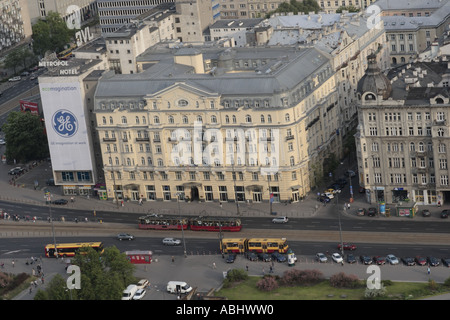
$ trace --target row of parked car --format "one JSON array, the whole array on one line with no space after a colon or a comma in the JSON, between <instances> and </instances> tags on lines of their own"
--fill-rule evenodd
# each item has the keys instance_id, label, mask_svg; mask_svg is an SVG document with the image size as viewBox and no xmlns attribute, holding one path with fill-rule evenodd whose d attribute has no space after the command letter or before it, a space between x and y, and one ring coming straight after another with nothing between
<instances>
[{"instance_id":1,"label":"row of parked car","mask_svg":"<svg viewBox=\"0 0 450 320\"><path fill-rule=\"evenodd\" d=\"M280 253L276 252L274 252L270 254L264 253L259 253L249 252L245 254L246 258L251 261L258 261L269 262L273 261L278 262L286 262L287 260L286 256ZM228 263L233 263L236 259L237 255L235 254L229 254L226 259L227 264Z\"/></svg>"}]
</instances>

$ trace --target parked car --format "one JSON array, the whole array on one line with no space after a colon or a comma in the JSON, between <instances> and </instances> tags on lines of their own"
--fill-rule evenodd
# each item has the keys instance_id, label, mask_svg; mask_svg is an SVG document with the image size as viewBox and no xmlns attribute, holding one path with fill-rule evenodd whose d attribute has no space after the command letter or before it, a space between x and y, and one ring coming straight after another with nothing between
<instances>
[{"instance_id":1,"label":"parked car","mask_svg":"<svg viewBox=\"0 0 450 320\"><path fill-rule=\"evenodd\" d=\"M332 256L332 260L337 263L342 263L343 261L343 260L342 256L338 253L333 253Z\"/></svg>"},{"instance_id":2,"label":"parked car","mask_svg":"<svg viewBox=\"0 0 450 320\"><path fill-rule=\"evenodd\" d=\"M425 258L420 256L416 256L415 258L415 262L419 265L422 266L426 265L427 262Z\"/></svg>"},{"instance_id":3,"label":"parked car","mask_svg":"<svg viewBox=\"0 0 450 320\"><path fill-rule=\"evenodd\" d=\"M59 199L55 200L51 203L58 205L64 205L68 203L68 200L64 199Z\"/></svg>"},{"instance_id":4,"label":"parked car","mask_svg":"<svg viewBox=\"0 0 450 320\"><path fill-rule=\"evenodd\" d=\"M328 186L328 190L340 191L338 192L340 192L343 186L341 184L337 183L334 183Z\"/></svg>"},{"instance_id":5,"label":"parked car","mask_svg":"<svg viewBox=\"0 0 450 320\"><path fill-rule=\"evenodd\" d=\"M21 77L22 76L26 77L27 76L30 74L28 71L25 71L21 73Z\"/></svg>"},{"instance_id":6,"label":"parked car","mask_svg":"<svg viewBox=\"0 0 450 320\"><path fill-rule=\"evenodd\" d=\"M16 175L21 173L25 170L24 169L20 167L16 167L11 169L10 169L8 173L10 175Z\"/></svg>"},{"instance_id":7,"label":"parked car","mask_svg":"<svg viewBox=\"0 0 450 320\"><path fill-rule=\"evenodd\" d=\"M448 218L449 212L448 210L444 210L442 211L440 216L442 217L440 218Z\"/></svg>"},{"instance_id":8,"label":"parked car","mask_svg":"<svg viewBox=\"0 0 450 320\"><path fill-rule=\"evenodd\" d=\"M55 182L53 178L51 178L46 181L47 186L55 186Z\"/></svg>"},{"instance_id":9,"label":"parked car","mask_svg":"<svg viewBox=\"0 0 450 320\"><path fill-rule=\"evenodd\" d=\"M372 259L368 256L360 256L360 260L362 264L363 263L365 265L371 265L373 263Z\"/></svg>"},{"instance_id":10,"label":"parked car","mask_svg":"<svg viewBox=\"0 0 450 320\"><path fill-rule=\"evenodd\" d=\"M274 261L280 262L284 262L288 259L286 257L278 252L273 252L271 256L273 262Z\"/></svg>"},{"instance_id":11,"label":"parked car","mask_svg":"<svg viewBox=\"0 0 450 320\"><path fill-rule=\"evenodd\" d=\"M416 264L415 260L413 259L415 258L409 257L405 257L401 259L404 265L409 266L415 266Z\"/></svg>"},{"instance_id":12,"label":"parked car","mask_svg":"<svg viewBox=\"0 0 450 320\"><path fill-rule=\"evenodd\" d=\"M328 197L329 199L333 199L334 197L334 195L333 194L329 192L326 192L320 195L323 197Z\"/></svg>"},{"instance_id":13,"label":"parked car","mask_svg":"<svg viewBox=\"0 0 450 320\"><path fill-rule=\"evenodd\" d=\"M281 217L277 217L272 219L272 223L286 223L290 220L285 216Z\"/></svg>"},{"instance_id":14,"label":"parked car","mask_svg":"<svg viewBox=\"0 0 450 320\"><path fill-rule=\"evenodd\" d=\"M358 216L364 216L366 213L366 209L364 208L358 208L357 213Z\"/></svg>"},{"instance_id":15,"label":"parked car","mask_svg":"<svg viewBox=\"0 0 450 320\"><path fill-rule=\"evenodd\" d=\"M117 235L117 239L121 241L124 240L134 240L134 236L130 234L125 233L121 233Z\"/></svg>"},{"instance_id":16,"label":"parked car","mask_svg":"<svg viewBox=\"0 0 450 320\"><path fill-rule=\"evenodd\" d=\"M423 211L422 209L422 215L423 217L427 217L431 216L431 214L429 210L428 209L424 209Z\"/></svg>"},{"instance_id":17,"label":"parked car","mask_svg":"<svg viewBox=\"0 0 450 320\"><path fill-rule=\"evenodd\" d=\"M324 192L325 194L328 193L334 194L339 193L341 193L341 189L339 188L330 188L324 191L326 192Z\"/></svg>"},{"instance_id":18,"label":"parked car","mask_svg":"<svg viewBox=\"0 0 450 320\"><path fill-rule=\"evenodd\" d=\"M319 196L317 200L324 203L327 203L331 201L331 199L325 196Z\"/></svg>"},{"instance_id":19,"label":"parked car","mask_svg":"<svg viewBox=\"0 0 450 320\"><path fill-rule=\"evenodd\" d=\"M265 253L260 253L256 256L258 256L258 260L260 260L264 262L270 262L271 260L271 258L269 254Z\"/></svg>"},{"instance_id":20,"label":"parked car","mask_svg":"<svg viewBox=\"0 0 450 320\"><path fill-rule=\"evenodd\" d=\"M146 290L144 289L138 289L134 295L132 299L134 300L138 300L142 299L145 295L146 294Z\"/></svg>"},{"instance_id":21,"label":"parked car","mask_svg":"<svg viewBox=\"0 0 450 320\"><path fill-rule=\"evenodd\" d=\"M138 288L140 289L144 289L151 284L149 282L147 279L141 279L137 284Z\"/></svg>"},{"instance_id":22,"label":"parked car","mask_svg":"<svg viewBox=\"0 0 450 320\"><path fill-rule=\"evenodd\" d=\"M172 238L164 238L162 241L163 244L166 245L172 245L174 246L182 244L180 243L182 242L178 239Z\"/></svg>"},{"instance_id":23,"label":"parked car","mask_svg":"<svg viewBox=\"0 0 450 320\"><path fill-rule=\"evenodd\" d=\"M346 259L347 263L352 264L357 262L356 257L352 254L348 254Z\"/></svg>"},{"instance_id":24,"label":"parked car","mask_svg":"<svg viewBox=\"0 0 450 320\"><path fill-rule=\"evenodd\" d=\"M234 263L236 259L236 254L229 254L226 259L226 263Z\"/></svg>"},{"instance_id":25,"label":"parked car","mask_svg":"<svg viewBox=\"0 0 450 320\"><path fill-rule=\"evenodd\" d=\"M10 82L16 82L21 80L21 77L19 76L15 76L17 77L13 77L8 80Z\"/></svg>"},{"instance_id":26,"label":"parked car","mask_svg":"<svg viewBox=\"0 0 450 320\"><path fill-rule=\"evenodd\" d=\"M352 251L356 249L357 248L356 245L349 243L343 243L343 248L344 250L348 250ZM339 249L341 249L341 244L339 243L337 247Z\"/></svg>"},{"instance_id":27,"label":"parked car","mask_svg":"<svg viewBox=\"0 0 450 320\"><path fill-rule=\"evenodd\" d=\"M340 186L341 184L341 187L345 186L347 184L347 180L342 178L339 179L335 182L338 183Z\"/></svg>"},{"instance_id":28,"label":"parked car","mask_svg":"<svg viewBox=\"0 0 450 320\"><path fill-rule=\"evenodd\" d=\"M428 256L430 257L427 257L427 263L431 266L439 266L440 262L439 259L436 258L432 256Z\"/></svg>"},{"instance_id":29,"label":"parked car","mask_svg":"<svg viewBox=\"0 0 450 320\"><path fill-rule=\"evenodd\" d=\"M251 261L258 261L258 255L257 257L256 253L252 252L250 252L246 254L247 259Z\"/></svg>"},{"instance_id":30,"label":"parked car","mask_svg":"<svg viewBox=\"0 0 450 320\"><path fill-rule=\"evenodd\" d=\"M445 267L450 267L450 258L442 258L442 262Z\"/></svg>"},{"instance_id":31,"label":"parked car","mask_svg":"<svg viewBox=\"0 0 450 320\"><path fill-rule=\"evenodd\" d=\"M384 265L386 262L385 258L381 256L377 256L373 257L373 262L378 265Z\"/></svg>"},{"instance_id":32,"label":"parked car","mask_svg":"<svg viewBox=\"0 0 450 320\"><path fill-rule=\"evenodd\" d=\"M6 143L4 139L0 139L0 145L5 145ZM1 93L0 91L0 95L1 97Z\"/></svg>"},{"instance_id":33,"label":"parked car","mask_svg":"<svg viewBox=\"0 0 450 320\"><path fill-rule=\"evenodd\" d=\"M394 265L399 264L399 260L398 259L395 255L391 254L388 254L386 257L386 261L392 265Z\"/></svg>"},{"instance_id":34,"label":"parked car","mask_svg":"<svg viewBox=\"0 0 450 320\"><path fill-rule=\"evenodd\" d=\"M367 215L371 217L376 216L377 213L377 209L374 207L370 207L368 210Z\"/></svg>"},{"instance_id":35,"label":"parked car","mask_svg":"<svg viewBox=\"0 0 450 320\"><path fill-rule=\"evenodd\" d=\"M316 260L320 262L321 263L326 263L328 260L326 256L322 253L317 253L316 256Z\"/></svg>"},{"instance_id":36,"label":"parked car","mask_svg":"<svg viewBox=\"0 0 450 320\"><path fill-rule=\"evenodd\" d=\"M348 177L352 177L356 176L356 174L353 170L349 170L345 172L344 175Z\"/></svg>"}]
</instances>

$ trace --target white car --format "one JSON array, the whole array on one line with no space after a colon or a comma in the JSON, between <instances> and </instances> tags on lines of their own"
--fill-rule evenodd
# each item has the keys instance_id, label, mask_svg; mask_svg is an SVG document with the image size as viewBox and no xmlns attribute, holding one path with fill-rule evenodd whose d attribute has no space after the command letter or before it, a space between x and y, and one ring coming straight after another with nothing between
<instances>
[{"instance_id":1,"label":"white car","mask_svg":"<svg viewBox=\"0 0 450 320\"><path fill-rule=\"evenodd\" d=\"M13 77L8 80L10 82L14 82L22 80L21 79L21 77L19 76L15 76L17 77Z\"/></svg>"},{"instance_id":2,"label":"white car","mask_svg":"<svg viewBox=\"0 0 450 320\"><path fill-rule=\"evenodd\" d=\"M182 242L178 239L170 238L164 238L162 241L163 244L166 245L180 245L181 243Z\"/></svg>"},{"instance_id":3,"label":"white car","mask_svg":"<svg viewBox=\"0 0 450 320\"><path fill-rule=\"evenodd\" d=\"M132 299L134 300L138 300L142 299L145 295L146 294L146 290L144 289L138 289L134 295Z\"/></svg>"},{"instance_id":4,"label":"white car","mask_svg":"<svg viewBox=\"0 0 450 320\"><path fill-rule=\"evenodd\" d=\"M277 217L273 219L272 218L272 223L286 223L290 220L286 217L285 216L281 217Z\"/></svg>"},{"instance_id":5,"label":"white car","mask_svg":"<svg viewBox=\"0 0 450 320\"><path fill-rule=\"evenodd\" d=\"M316 254L316 258L319 262L323 263L326 263L328 260L326 256L322 253L318 253Z\"/></svg>"},{"instance_id":6,"label":"white car","mask_svg":"<svg viewBox=\"0 0 450 320\"><path fill-rule=\"evenodd\" d=\"M335 261L337 263L342 263L343 261L343 260L342 256L338 253L333 253L332 256L333 261Z\"/></svg>"},{"instance_id":7,"label":"white car","mask_svg":"<svg viewBox=\"0 0 450 320\"><path fill-rule=\"evenodd\" d=\"M137 284L138 288L140 289L144 289L151 284L149 282L147 279L141 279Z\"/></svg>"},{"instance_id":8,"label":"white car","mask_svg":"<svg viewBox=\"0 0 450 320\"><path fill-rule=\"evenodd\" d=\"M395 255L391 254L390 254L386 256L386 261L392 265L394 265L399 264L399 260L398 259Z\"/></svg>"},{"instance_id":9,"label":"white car","mask_svg":"<svg viewBox=\"0 0 450 320\"><path fill-rule=\"evenodd\" d=\"M0 145L5 145L6 143L4 139L0 139Z\"/></svg>"},{"instance_id":10,"label":"white car","mask_svg":"<svg viewBox=\"0 0 450 320\"><path fill-rule=\"evenodd\" d=\"M333 199L334 197L334 195L333 194L329 192L326 192L321 195L324 196L325 196L329 198L329 199Z\"/></svg>"}]
</instances>

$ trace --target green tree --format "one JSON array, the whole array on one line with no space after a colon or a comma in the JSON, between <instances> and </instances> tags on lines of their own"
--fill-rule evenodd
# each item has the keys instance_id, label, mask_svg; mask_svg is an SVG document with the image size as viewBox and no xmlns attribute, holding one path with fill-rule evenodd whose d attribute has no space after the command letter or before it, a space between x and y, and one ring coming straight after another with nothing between
<instances>
[{"instance_id":1,"label":"green tree","mask_svg":"<svg viewBox=\"0 0 450 320\"><path fill-rule=\"evenodd\" d=\"M15 75L17 71L17 69L21 61L21 58L18 50L17 49L12 51L5 57L4 64L4 66L9 69L13 69Z\"/></svg>"},{"instance_id":2,"label":"green tree","mask_svg":"<svg viewBox=\"0 0 450 320\"><path fill-rule=\"evenodd\" d=\"M49 12L45 20L40 19L32 28L33 34L32 38L33 40L33 49L35 53L40 56L44 56L45 52L50 51L59 52L64 50L64 46L68 44L73 36L75 31L68 28L66 24L57 12Z\"/></svg>"},{"instance_id":3,"label":"green tree","mask_svg":"<svg viewBox=\"0 0 450 320\"><path fill-rule=\"evenodd\" d=\"M360 10L361 9L354 6L342 6L340 7L336 10L336 13L341 13L345 10L349 12L350 13L359 12Z\"/></svg>"},{"instance_id":4,"label":"green tree","mask_svg":"<svg viewBox=\"0 0 450 320\"><path fill-rule=\"evenodd\" d=\"M19 162L26 162L32 160L37 160L47 158L49 155L49 151L47 139L44 131L44 127L39 117L27 112L12 112L8 114L7 122L1 127L5 134L5 138L7 142L5 155L9 161L15 160Z\"/></svg>"},{"instance_id":5,"label":"green tree","mask_svg":"<svg viewBox=\"0 0 450 320\"><path fill-rule=\"evenodd\" d=\"M308 14L309 12L313 12L318 13L321 9L316 0L306 0L302 1L290 0L289 2L285 2L281 3L277 9L268 13L265 18L269 18L272 14L277 13L284 13L293 12L294 14L298 14L299 12L303 12L304 14Z\"/></svg>"}]
</instances>

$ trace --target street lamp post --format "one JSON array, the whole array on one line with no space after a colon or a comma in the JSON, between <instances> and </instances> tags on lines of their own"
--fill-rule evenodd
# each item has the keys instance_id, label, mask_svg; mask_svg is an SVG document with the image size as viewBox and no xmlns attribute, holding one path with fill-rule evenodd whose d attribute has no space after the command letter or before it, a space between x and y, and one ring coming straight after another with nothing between
<instances>
[{"instance_id":1,"label":"street lamp post","mask_svg":"<svg viewBox=\"0 0 450 320\"><path fill-rule=\"evenodd\" d=\"M185 259L187 257L186 246L184 234L184 227L183 222L181 216L180 199L181 193L176 193L177 199L178 209L179 217L181 225L182 234L182 238L184 250L184 255Z\"/></svg>"},{"instance_id":2,"label":"street lamp post","mask_svg":"<svg viewBox=\"0 0 450 320\"><path fill-rule=\"evenodd\" d=\"M58 258L57 253L56 236L55 238L54 224L52 215L51 204L51 194L50 192L47 188L43 191L45 191L45 196L47 201L49 205L49 217L51 225L53 239L54 247L54 254L56 258Z\"/></svg>"}]
</instances>

